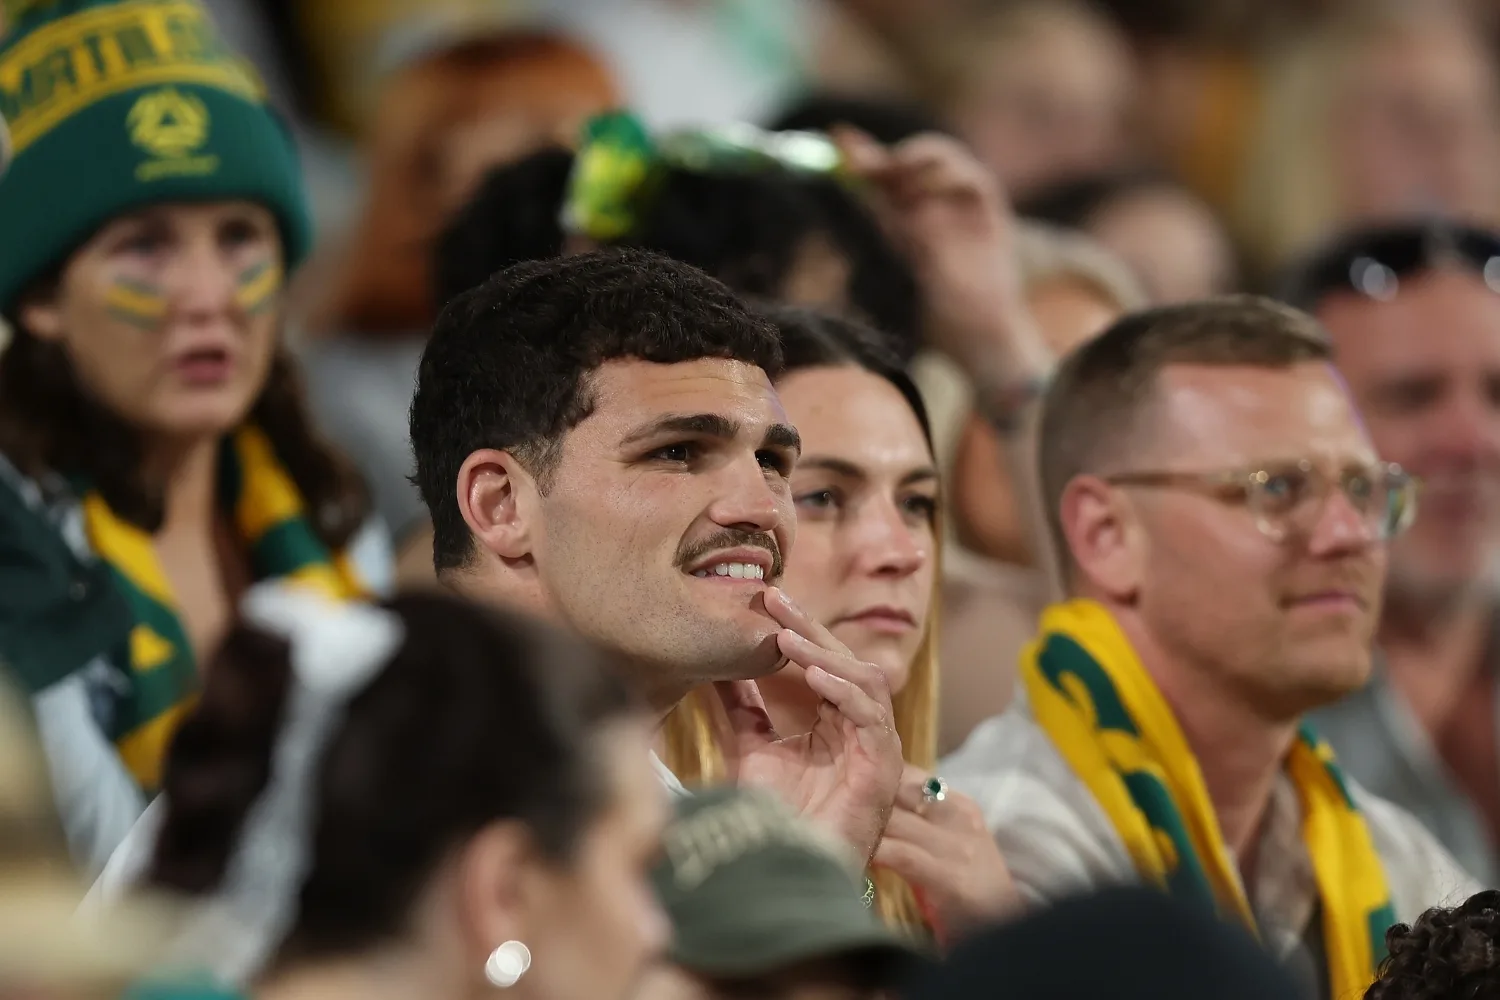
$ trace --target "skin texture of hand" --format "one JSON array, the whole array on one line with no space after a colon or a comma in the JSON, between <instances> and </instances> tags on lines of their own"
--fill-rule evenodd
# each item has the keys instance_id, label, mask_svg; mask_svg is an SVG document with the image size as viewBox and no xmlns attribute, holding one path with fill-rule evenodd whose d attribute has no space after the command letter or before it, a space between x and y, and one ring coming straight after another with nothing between
<instances>
[{"instance_id":1,"label":"skin texture of hand","mask_svg":"<svg viewBox=\"0 0 1500 1000\"><path fill-rule=\"evenodd\" d=\"M950 789L942 802L927 802L921 790L929 774L908 764L898 792L895 809L876 854L876 863L901 875L916 890L945 943L1020 909L1020 898L1009 871L975 801Z\"/></svg>"},{"instance_id":2,"label":"skin texture of hand","mask_svg":"<svg viewBox=\"0 0 1500 1000\"><path fill-rule=\"evenodd\" d=\"M867 203L890 239L904 252L913 267L927 304L926 332L933 343L971 371L996 372L996 377L1023 378L1046 368L1051 358L1024 304L1014 243L1014 220L997 179L957 140L937 134L918 135L887 148L857 129L841 128L834 133L850 173L863 183Z\"/></svg>"},{"instance_id":3,"label":"skin texture of hand","mask_svg":"<svg viewBox=\"0 0 1500 1000\"><path fill-rule=\"evenodd\" d=\"M809 733L783 737L776 733L754 681L727 681L714 684L728 720L720 739L732 781L774 792L804 816L845 840L866 862L873 856L891 813L903 766L900 739L895 730L890 691L880 668L859 660L823 626L811 620L779 588L765 590L766 609L782 627L776 638L785 659L803 669L809 686L821 699L816 723Z\"/></svg>"}]
</instances>

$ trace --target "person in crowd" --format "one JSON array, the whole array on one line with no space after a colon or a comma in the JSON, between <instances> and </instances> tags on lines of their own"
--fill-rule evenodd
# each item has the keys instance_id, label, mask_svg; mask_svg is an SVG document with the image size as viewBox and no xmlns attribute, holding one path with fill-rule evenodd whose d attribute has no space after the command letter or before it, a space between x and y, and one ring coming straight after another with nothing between
<instances>
[{"instance_id":1,"label":"person in crowd","mask_svg":"<svg viewBox=\"0 0 1500 1000\"><path fill-rule=\"evenodd\" d=\"M795 605L782 588L784 567L796 526L788 480L802 445L770 383L783 363L777 330L719 282L684 264L641 251L597 251L510 267L445 306L424 353L410 417L419 483L434 526L433 561L439 581L460 593L540 613L613 650L660 718L699 684L712 684L727 719L731 773L742 783L775 790L798 810L848 841L866 862L873 856L894 800L903 761L885 676ZM786 664L796 664L821 700L814 732L778 737L753 681ZM669 787L682 787L663 769Z\"/></svg>"},{"instance_id":2,"label":"person in crowd","mask_svg":"<svg viewBox=\"0 0 1500 1000\"><path fill-rule=\"evenodd\" d=\"M420 499L407 480L412 470L404 420L424 339L443 301L432 279L432 248L446 219L466 202L488 169L522 158L541 147L574 143L588 117L615 106L619 96L607 68L587 50L566 37L537 30L489 28L435 44L390 72L380 94L368 144L369 189L363 212L322 269L309 319L310 333L300 348L314 414L336 443L360 464L382 517L398 537L422 518Z\"/></svg>"},{"instance_id":3,"label":"person in crowd","mask_svg":"<svg viewBox=\"0 0 1500 1000\"><path fill-rule=\"evenodd\" d=\"M876 856L875 899L879 912L892 924L942 940L999 915L1013 898L1007 872L975 806L955 793L942 805L925 800L919 791L935 762L938 678L936 639L940 529L938 482L922 399L889 346L871 329L832 316L782 307L766 310L779 328L785 365L775 388L790 421L798 428L803 450L790 482L798 529L796 545L787 557L785 582L813 618L825 626L857 656L881 667L892 694L893 718L907 765L908 794L897 797L897 813ZM722 780L727 773L716 738L713 696L701 688L678 705L663 725L666 764L691 785ZM772 723L782 732L808 732L816 724L819 698L793 666L757 681Z\"/></svg>"},{"instance_id":4,"label":"person in crowd","mask_svg":"<svg viewBox=\"0 0 1500 1000\"><path fill-rule=\"evenodd\" d=\"M1500 615L1497 611L1495 571L1500 554L1500 413L1494 391L1500 369L1500 233L1433 220L1360 229L1338 237L1287 278L1286 297L1317 315L1331 335L1337 361L1379 453L1422 480L1421 504L1413 527L1391 549L1374 678L1367 687L1320 713L1317 724L1352 774L1372 790L1411 811L1487 886L1500 876L1500 729L1495 721L1500 690Z\"/></svg>"},{"instance_id":5,"label":"person in crowd","mask_svg":"<svg viewBox=\"0 0 1500 1000\"><path fill-rule=\"evenodd\" d=\"M1423 913L1413 923L1394 926L1387 935L1388 958L1382 963L1380 978L1364 995L1364 1000L1465 1000L1494 996L1500 988L1500 891L1485 889L1454 907L1435 907Z\"/></svg>"},{"instance_id":6,"label":"person in crowd","mask_svg":"<svg viewBox=\"0 0 1500 1000\"><path fill-rule=\"evenodd\" d=\"M0 657L33 695L69 840L81 864L102 865L158 786L163 752L199 685L200 665L228 625L237 595L255 579L293 578L335 596L352 596L385 585L390 556L358 475L313 433L291 363L277 341L284 276L307 254L311 236L293 147L243 63L218 40L206 12L194 3L120 2L12 4L12 20L0 44L0 80L30 79L59 60L84 57L78 38L98 28L96 53L106 67L60 104L3 94L16 157L0 184L0 308L13 337L0 363Z\"/></svg>"},{"instance_id":7,"label":"person in crowd","mask_svg":"<svg viewBox=\"0 0 1500 1000\"><path fill-rule=\"evenodd\" d=\"M989 930L958 947L944 964L919 971L901 991L902 1000L989 1000L1000 995L1010 1000L1067 1000L1105 996L1149 997L1153 1000L1290 1000L1304 996L1295 982L1271 962L1250 936L1239 929L1203 920L1200 909L1143 888L1119 887L1062 901L1057 906Z\"/></svg>"},{"instance_id":8,"label":"person in crowd","mask_svg":"<svg viewBox=\"0 0 1500 1000\"><path fill-rule=\"evenodd\" d=\"M1397 220L1418 213L1444 213L1481 225L1500 225L1500 180L1492 166L1500 156L1500 76L1493 47L1475 21L1473 5L1412 0L1377 0L1339 6L1316 30L1299 32L1266 56L1258 122L1252 126L1232 214L1237 239L1258 277L1268 278L1349 226Z\"/></svg>"},{"instance_id":9,"label":"person in crowd","mask_svg":"<svg viewBox=\"0 0 1500 1000\"><path fill-rule=\"evenodd\" d=\"M1154 885L1256 930L1271 952L1327 997L1352 996L1373 981L1386 927L1478 887L1416 819L1345 776L1331 749L1303 724L1303 716L1359 688L1369 677L1388 543L1411 521L1416 486L1399 467L1380 461L1330 360L1327 337L1310 317L1267 299L1233 297L1130 314L1064 360L1042 406L1039 461L1050 530L1064 564L1068 600L1048 608L1022 660L1016 701L1006 713L981 725L940 770L981 805L1023 897L1044 904L1073 891L1123 881Z\"/></svg>"},{"instance_id":10,"label":"person in crowd","mask_svg":"<svg viewBox=\"0 0 1500 1000\"><path fill-rule=\"evenodd\" d=\"M923 338L977 378L986 401L1001 423L1015 423L1034 398L1048 359L1025 304L1013 289L1014 254L1003 196L979 163L955 140L930 133L887 147L855 130L844 129L837 135L843 171L865 182L863 205L836 182L803 178L781 169L749 173L664 169L651 197L629 207L626 243L667 254L714 274L742 294L793 304L848 311L894 339L903 361L910 358ZM512 263L550 257L590 245L576 235L564 236L558 208L568 203L573 155L552 150L493 173L439 243L438 283L451 298ZM922 199L897 201L885 194L928 169L937 182ZM431 538L416 537L403 553L403 578L415 579Z\"/></svg>"},{"instance_id":11,"label":"person in crowd","mask_svg":"<svg viewBox=\"0 0 1500 1000\"><path fill-rule=\"evenodd\" d=\"M514 996L562 1000L623 998L668 940L669 930L648 878L670 810L649 762L651 718L628 692L612 659L577 640L515 615L435 593L400 596L383 605L339 604L274 584L252 590L168 756L163 796L133 864L144 863L145 884L175 894L191 907L168 954L172 966L267 1000L403 997L479 998L504 989Z\"/></svg>"},{"instance_id":12,"label":"person in crowd","mask_svg":"<svg viewBox=\"0 0 1500 1000\"><path fill-rule=\"evenodd\" d=\"M1034 501L1034 492L1014 487L1012 468L1025 457L1012 454L1018 443L1002 434L974 408L969 373L942 353L927 350L914 361L912 375L928 405L940 478L944 484L945 532L942 575L943 609L939 647L944 668L939 702L938 753L952 752L978 723L1002 711L1009 699L1020 651L1029 640L1054 585L1044 538L1037 537L1034 518L1017 506ZM1145 294L1125 264L1085 236L1022 222L1016 230L1016 251L1025 303L1054 357L1063 357L1127 312L1147 306Z\"/></svg>"},{"instance_id":13,"label":"person in crowd","mask_svg":"<svg viewBox=\"0 0 1500 1000\"><path fill-rule=\"evenodd\" d=\"M1154 305L1195 300L1232 292L1238 284L1236 254L1224 225L1197 195L1165 175L1148 171L1128 171L1071 179L1038 191L1016 207L1020 217L1086 233L1126 263L1144 286Z\"/></svg>"},{"instance_id":14,"label":"person in crowd","mask_svg":"<svg viewBox=\"0 0 1500 1000\"><path fill-rule=\"evenodd\" d=\"M1022 199L1053 182L1115 169L1132 157L1129 122L1136 99L1137 71L1126 39L1112 19L1088 4L1071 0L1019 0L1001 5L983 17L958 19L937 32L918 57L918 86L1015 198Z\"/></svg>"},{"instance_id":15,"label":"person in crowd","mask_svg":"<svg viewBox=\"0 0 1500 1000\"><path fill-rule=\"evenodd\" d=\"M86 887L73 866L52 797L45 758L21 693L0 677L0 884L5 887L0 896L0 997L17 1000L104 1000L117 997L148 970L164 945L173 913L158 900L137 899L83 923L74 918Z\"/></svg>"},{"instance_id":16,"label":"person in crowd","mask_svg":"<svg viewBox=\"0 0 1500 1000\"><path fill-rule=\"evenodd\" d=\"M719 278L740 294L810 306L851 309L889 335L900 338L903 355L909 357L920 340L920 303L909 267L853 193L826 173L773 163L746 169L729 152L686 163L670 157L659 137L650 136L629 116L609 116L576 154L555 147L491 172L467 207L442 236L436 270L440 294L450 299L510 264L600 245L632 246L671 256ZM583 187L573 179L594 156L638 156L639 166L618 194L621 217L607 233L602 227L564 226L564 217L588 214ZM703 143L711 150L717 133L704 132Z\"/></svg>"},{"instance_id":17,"label":"person in crowd","mask_svg":"<svg viewBox=\"0 0 1500 1000\"><path fill-rule=\"evenodd\" d=\"M921 963L914 946L884 926L862 896L865 887L844 846L792 815L781 803L763 794L719 788L677 800L677 814L664 833L662 857L653 873L654 883L674 931L667 962L646 972L633 1000L723 1000L751 996L774 1000L881 1000Z\"/></svg>"}]
</instances>

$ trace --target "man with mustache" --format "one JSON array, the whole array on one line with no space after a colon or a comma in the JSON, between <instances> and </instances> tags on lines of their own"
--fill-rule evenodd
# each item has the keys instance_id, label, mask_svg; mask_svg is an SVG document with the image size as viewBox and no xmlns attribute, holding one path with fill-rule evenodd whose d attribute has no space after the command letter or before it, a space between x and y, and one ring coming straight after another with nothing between
<instances>
[{"instance_id":1,"label":"man with mustache","mask_svg":"<svg viewBox=\"0 0 1500 1000\"><path fill-rule=\"evenodd\" d=\"M1332 336L1336 362L1360 408L1377 451L1422 480L1420 511L1411 529L1392 547L1373 683L1320 715L1316 723L1362 783L1412 811L1487 886L1500 874L1500 741L1497 737L1500 677L1500 617L1497 613L1496 562L1500 552L1500 233L1429 221L1346 234L1307 262L1288 289L1288 298L1317 315Z\"/></svg>"},{"instance_id":2,"label":"man with mustache","mask_svg":"<svg viewBox=\"0 0 1500 1000\"><path fill-rule=\"evenodd\" d=\"M782 365L778 332L717 281L688 266L640 251L605 251L515 265L451 301L441 314L422 359L410 418L418 484L433 518L435 568L441 582L469 595L522 607L566 625L624 656L641 691L663 715L693 688L711 683L724 707L726 755L739 782L769 788L870 859L890 813L903 766L886 680L876 666L858 661L823 627L812 621L776 586L796 528L788 477L801 447L770 382ZM788 662L798 665L824 703L812 733L782 738L773 731L754 682Z\"/></svg>"},{"instance_id":3,"label":"man with mustache","mask_svg":"<svg viewBox=\"0 0 1500 1000\"><path fill-rule=\"evenodd\" d=\"M1016 705L982 725L942 768L946 778L978 800L1023 896L1037 904L1112 882L1140 881L1192 900L1256 931L1275 957L1298 966L1325 996L1358 996L1375 976L1387 927L1476 886L1413 817L1346 780L1328 748L1301 724L1304 715L1360 687L1369 675L1388 541L1406 525L1415 490L1402 471L1380 461L1330 360L1327 340L1312 318L1262 299L1235 296L1129 315L1064 361L1044 399L1039 444L1041 489L1070 600L1045 610L1037 639L1022 657Z\"/></svg>"}]
</instances>

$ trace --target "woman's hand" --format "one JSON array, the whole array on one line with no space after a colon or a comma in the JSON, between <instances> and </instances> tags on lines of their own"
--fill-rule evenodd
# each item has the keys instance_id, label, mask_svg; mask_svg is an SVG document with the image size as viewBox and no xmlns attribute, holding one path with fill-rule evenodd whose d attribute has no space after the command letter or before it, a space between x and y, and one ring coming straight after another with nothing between
<instances>
[{"instance_id":1,"label":"woman's hand","mask_svg":"<svg viewBox=\"0 0 1500 1000\"><path fill-rule=\"evenodd\" d=\"M1020 899L1007 866L975 801L949 789L941 801L932 801L923 793L929 774L908 764L898 790L895 809L875 856L876 864L896 872L912 885L942 944L1019 910Z\"/></svg>"}]
</instances>

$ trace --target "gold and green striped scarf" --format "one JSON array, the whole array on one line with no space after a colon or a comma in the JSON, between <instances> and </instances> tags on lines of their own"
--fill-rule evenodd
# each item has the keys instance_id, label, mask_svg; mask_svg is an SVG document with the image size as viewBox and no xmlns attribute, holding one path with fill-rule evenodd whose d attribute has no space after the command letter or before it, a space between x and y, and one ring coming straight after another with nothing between
<instances>
[{"instance_id":1,"label":"gold and green striped scarf","mask_svg":"<svg viewBox=\"0 0 1500 1000\"><path fill-rule=\"evenodd\" d=\"M159 563L150 534L116 516L96 490L88 490L83 499L85 526L92 548L110 567L132 610L135 624L129 638L128 665L130 692L121 700L112 737L128 769L148 793L158 788L163 755L183 714L191 705L199 686L198 666L178 614L175 594ZM309 525L300 494L261 431L249 425L227 438L221 450L218 474L219 497L247 551L254 579L284 578L299 582L337 599L358 597L365 591L346 555L331 556Z\"/></svg>"},{"instance_id":2,"label":"gold and green striped scarf","mask_svg":"<svg viewBox=\"0 0 1500 1000\"><path fill-rule=\"evenodd\" d=\"M1039 635L1021 655L1021 673L1035 718L1107 815L1142 878L1177 896L1209 904L1224 918L1240 921L1253 932L1259 932L1235 862L1227 848L1197 762L1173 714L1110 613L1096 602L1077 600L1050 606L1042 615ZM1322 904L1324 938L1333 998L1362 997L1384 954L1384 934L1395 921L1382 864L1330 748L1304 726L1285 763L1302 807L1304 842L1311 858Z\"/></svg>"}]
</instances>

